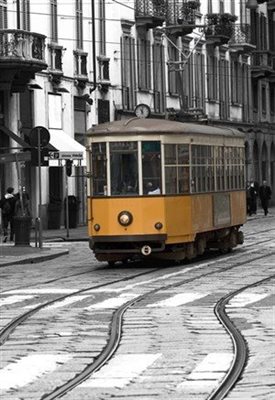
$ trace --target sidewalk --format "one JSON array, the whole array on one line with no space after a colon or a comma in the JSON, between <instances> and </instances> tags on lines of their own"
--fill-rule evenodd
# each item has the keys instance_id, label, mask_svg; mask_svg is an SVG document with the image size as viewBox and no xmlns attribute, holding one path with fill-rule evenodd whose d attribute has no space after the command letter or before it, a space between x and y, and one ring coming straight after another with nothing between
<instances>
[{"instance_id":1,"label":"sidewalk","mask_svg":"<svg viewBox=\"0 0 275 400\"><path fill-rule=\"evenodd\" d=\"M39 243L35 247L35 239L36 235L33 228L31 232L31 237L30 246L15 246L13 242L2 243L3 237L0 238L0 267L17 264L34 263L49 260L69 253L69 250L65 248L54 248L47 246L47 242L60 242L83 241L87 241L87 247L88 245L88 230L87 226L81 226L81 227L69 229L69 231L65 228L54 230L42 230L42 248L39 248ZM38 242L38 235L37 240Z\"/></svg>"}]
</instances>

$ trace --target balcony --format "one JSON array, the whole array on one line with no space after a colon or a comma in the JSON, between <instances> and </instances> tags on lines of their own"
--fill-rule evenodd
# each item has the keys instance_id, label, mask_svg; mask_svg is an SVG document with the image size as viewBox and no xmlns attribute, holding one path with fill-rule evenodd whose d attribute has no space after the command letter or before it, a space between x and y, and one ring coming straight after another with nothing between
<instances>
[{"instance_id":1,"label":"balcony","mask_svg":"<svg viewBox=\"0 0 275 400\"><path fill-rule=\"evenodd\" d=\"M237 17L233 15L225 13L226 14L207 14L205 21L206 26L205 31L205 37L208 45L220 46L228 43L234 33L234 23L237 19Z\"/></svg>"},{"instance_id":2,"label":"balcony","mask_svg":"<svg viewBox=\"0 0 275 400\"><path fill-rule=\"evenodd\" d=\"M170 3L167 12L167 26L166 28L169 33L175 37L182 36L192 33L192 32L196 26L196 18L198 14L199 10L200 2L198 1L190 1L184 2L175 0L175 1Z\"/></svg>"},{"instance_id":3,"label":"balcony","mask_svg":"<svg viewBox=\"0 0 275 400\"><path fill-rule=\"evenodd\" d=\"M256 46L251 43L251 26L247 24L234 24L232 27L232 35L229 42L230 50L230 51L235 52L242 54L248 54L252 52L252 51L256 49Z\"/></svg>"},{"instance_id":4,"label":"balcony","mask_svg":"<svg viewBox=\"0 0 275 400\"><path fill-rule=\"evenodd\" d=\"M274 57L271 52L270 53L267 49L262 51L255 51L252 53L251 66L251 74L252 78L256 79L260 79L274 74L274 70L275 64Z\"/></svg>"},{"instance_id":5,"label":"balcony","mask_svg":"<svg viewBox=\"0 0 275 400\"><path fill-rule=\"evenodd\" d=\"M168 0L136 0L135 9L135 14L136 24L137 28L144 27L147 29L154 28L162 25L165 20L168 6Z\"/></svg>"},{"instance_id":6,"label":"balcony","mask_svg":"<svg viewBox=\"0 0 275 400\"><path fill-rule=\"evenodd\" d=\"M9 90L12 92L21 92L25 91L27 83L34 78L35 73L48 68L45 59L45 36L40 34L21 30L9 29L0 29L0 89L5 90Z\"/></svg>"},{"instance_id":7,"label":"balcony","mask_svg":"<svg viewBox=\"0 0 275 400\"><path fill-rule=\"evenodd\" d=\"M269 0L267 3L267 8L269 11L273 11L274 13L275 9L275 0Z\"/></svg>"}]
</instances>

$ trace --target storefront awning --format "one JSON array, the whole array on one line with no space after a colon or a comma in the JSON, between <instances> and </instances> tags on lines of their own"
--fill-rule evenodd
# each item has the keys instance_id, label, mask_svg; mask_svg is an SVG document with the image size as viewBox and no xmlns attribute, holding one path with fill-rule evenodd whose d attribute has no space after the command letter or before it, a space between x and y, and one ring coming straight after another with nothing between
<instances>
[{"instance_id":1,"label":"storefront awning","mask_svg":"<svg viewBox=\"0 0 275 400\"><path fill-rule=\"evenodd\" d=\"M68 159L73 160L73 165L86 166L86 151L85 147L75 140L70 136L62 130L56 129L49 129L50 135L50 144L57 150L50 152L49 156L49 166L56 166L61 165L60 161Z\"/></svg>"}]
</instances>

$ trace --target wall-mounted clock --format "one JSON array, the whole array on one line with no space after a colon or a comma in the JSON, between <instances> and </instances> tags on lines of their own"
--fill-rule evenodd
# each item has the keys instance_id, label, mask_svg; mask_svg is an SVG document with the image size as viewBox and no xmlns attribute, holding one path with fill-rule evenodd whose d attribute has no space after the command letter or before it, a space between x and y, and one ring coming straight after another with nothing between
<instances>
[{"instance_id":1,"label":"wall-mounted clock","mask_svg":"<svg viewBox=\"0 0 275 400\"><path fill-rule=\"evenodd\" d=\"M150 107L148 105L144 104L138 104L135 109L135 115L139 118L148 118L150 116L151 112Z\"/></svg>"}]
</instances>

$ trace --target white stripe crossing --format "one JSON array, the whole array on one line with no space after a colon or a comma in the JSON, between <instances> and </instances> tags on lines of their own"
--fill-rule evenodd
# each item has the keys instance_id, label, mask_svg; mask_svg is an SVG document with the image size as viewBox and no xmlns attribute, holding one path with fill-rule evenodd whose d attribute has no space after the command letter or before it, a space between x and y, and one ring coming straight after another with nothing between
<instances>
[{"instance_id":1,"label":"white stripe crossing","mask_svg":"<svg viewBox=\"0 0 275 400\"><path fill-rule=\"evenodd\" d=\"M181 293L183 294L178 294L167 299L154 303L147 305L147 307L175 307L192 302L196 300L207 296L209 294L193 293Z\"/></svg>"},{"instance_id":2,"label":"white stripe crossing","mask_svg":"<svg viewBox=\"0 0 275 400\"><path fill-rule=\"evenodd\" d=\"M50 354L37 354L33 355L30 355L19 360L17 362L8 364L7 366L0 370L0 390L8 390L12 388L21 387L26 385L32 382L46 373L53 372L59 365L64 363L68 361L71 357L70 355Z\"/></svg>"},{"instance_id":3,"label":"white stripe crossing","mask_svg":"<svg viewBox=\"0 0 275 400\"><path fill-rule=\"evenodd\" d=\"M181 383L177 386L177 390L182 391L191 390L193 391L197 389L199 391L203 388L215 387L223 378L230 367L233 359L233 354L229 353L209 353L203 360L187 377L187 380Z\"/></svg>"},{"instance_id":4,"label":"white stripe crossing","mask_svg":"<svg viewBox=\"0 0 275 400\"><path fill-rule=\"evenodd\" d=\"M176 272L168 274L166 274L157 278L153 278L148 280L138 282L134 284L128 285L122 287L116 288L103 288L95 289L87 292L87 293L104 292L104 293L111 292L120 292L128 290L132 290L134 288L142 285L154 283L158 281L166 280L177 276L185 274L191 270L196 270L194 269L202 268L202 265L198 265L198 266L187 268L183 270ZM209 263L206 264L209 265Z\"/></svg>"},{"instance_id":5,"label":"white stripe crossing","mask_svg":"<svg viewBox=\"0 0 275 400\"><path fill-rule=\"evenodd\" d=\"M66 289L56 288L52 288L44 289L46 288L41 289L35 288L31 288L29 289L23 289L13 290L5 292L5 294L49 294L69 294L73 293L77 291L77 289Z\"/></svg>"},{"instance_id":6,"label":"white stripe crossing","mask_svg":"<svg viewBox=\"0 0 275 400\"><path fill-rule=\"evenodd\" d=\"M270 295L270 293L264 293L260 294L254 293L240 293L240 294L235 296L229 303L229 306L232 307L243 307L249 304L257 302Z\"/></svg>"},{"instance_id":7,"label":"white stripe crossing","mask_svg":"<svg viewBox=\"0 0 275 400\"><path fill-rule=\"evenodd\" d=\"M83 300L88 297L92 297L90 296L74 296L72 297L71 297L55 303L46 307L45 306L45 310L54 309L67 306L68 305L75 303L79 301Z\"/></svg>"},{"instance_id":8,"label":"white stripe crossing","mask_svg":"<svg viewBox=\"0 0 275 400\"><path fill-rule=\"evenodd\" d=\"M160 352L155 354L122 354L118 355L111 359L109 363L104 366L98 371L90 378L81 384L79 387L88 388L107 388L111 388L115 387L122 388L139 375L157 360L161 356Z\"/></svg>"},{"instance_id":9,"label":"white stripe crossing","mask_svg":"<svg viewBox=\"0 0 275 400\"><path fill-rule=\"evenodd\" d=\"M125 294L118 297L114 297L103 301L103 302L96 303L89 306L85 309L110 309L118 307L133 299L138 296L135 294Z\"/></svg>"},{"instance_id":10,"label":"white stripe crossing","mask_svg":"<svg viewBox=\"0 0 275 400\"><path fill-rule=\"evenodd\" d=\"M34 295L13 295L15 296L10 296L5 298L1 298L0 301L0 307L3 306L12 304L20 302L31 299L35 297Z\"/></svg>"}]
</instances>

